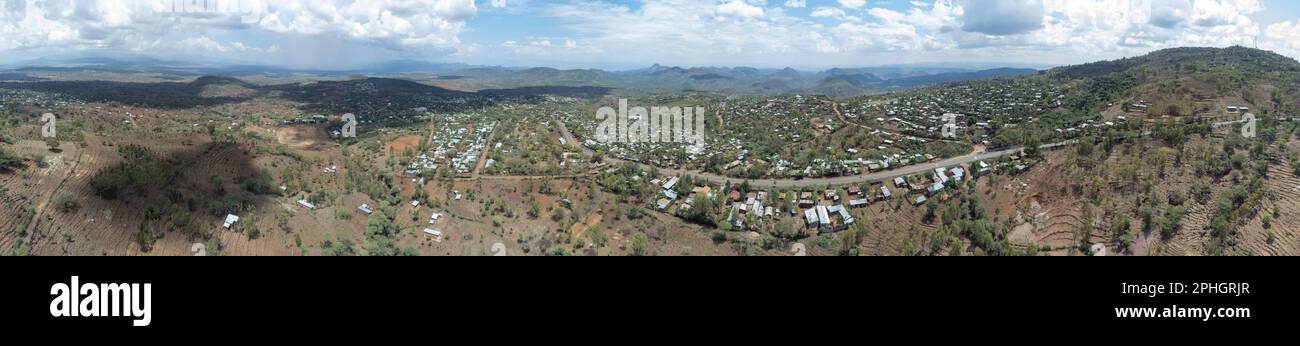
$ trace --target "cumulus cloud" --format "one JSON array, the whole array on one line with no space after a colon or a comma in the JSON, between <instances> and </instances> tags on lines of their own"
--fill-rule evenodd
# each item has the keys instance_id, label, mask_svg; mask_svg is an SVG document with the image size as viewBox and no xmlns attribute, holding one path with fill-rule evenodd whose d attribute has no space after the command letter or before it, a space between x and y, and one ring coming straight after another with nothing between
<instances>
[{"instance_id":1,"label":"cumulus cloud","mask_svg":"<svg viewBox=\"0 0 1300 346\"><path fill-rule=\"evenodd\" d=\"M478 11L473 0L385 0L363 1L333 0L236 0L207 2L207 6L191 7L189 1L74 0L5 0L0 17L0 49L35 49L55 47L112 49L157 46L150 43L177 33L218 31L225 33L256 35L268 33L307 35L334 35L359 42L401 49L424 50L453 49L460 44L458 37ZM235 52L235 43L214 41L219 35L199 37L185 43L212 48L225 47L225 52Z\"/></svg>"},{"instance_id":2,"label":"cumulus cloud","mask_svg":"<svg viewBox=\"0 0 1300 346\"><path fill-rule=\"evenodd\" d=\"M741 0L732 0L732 1L721 4L717 6L717 14L740 17L761 17L764 13L763 8L749 4Z\"/></svg>"},{"instance_id":3,"label":"cumulus cloud","mask_svg":"<svg viewBox=\"0 0 1300 346\"><path fill-rule=\"evenodd\" d=\"M1191 3L1187 0L1154 0L1151 6L1151 12L1149 20L1149 24L1159 27L1168 29L1183 24L1187 19L1191 11Z\"/></svg>"},{"instance_id":4,"label":"cumulus cloud","mask_svg":"<svg viewBox=\"0 0 1300 346\"><path fill-rule=\"evenodd\" d=\"M1038 0L970 0L966 9L963 30L997 36L1019 34L1037 30L1043 27L1044 10L1043 3Z\"/></svg>"},{"instance_id":5,"label":"cumulus cloud","mask_svg":"<svg viewBox=\"0 0 1300 346\"><path fill-rule=\"evenodd\" d=\"M865 6L867 2L866 0L838 0L838 3L842 6L853 9L859 9Z\"/></svg>"},{"instance_id":6,"label":"cumulus cloud","mask_svg":"<svg viewBox=\"0 0 1300 346\"><path fill-rule=\"evenodd\" d=\"M843 64L889 63L908 57L963 60L1012 56L1040 63L1072 63L1140 54L1165 47L1249 45L1258 37L1260 47L1294 55L1300 52L1300 14L1280 23L1256 23L1265 8L1259 0L1046 0L822 1L806 11L807 0L547 0L468 0L241 0L239 11L213 12L167 11L160 3L146 0L0 0L0 51L20 53L35 49L120 49L138 51L179 50L257 57L278 52L280 56L305 55L320 51L346 51L362 55L380 51L412 57L447 56L477 63L506 56L519 65L539 61L564 62L576 67L586 63L642 61L706 65L810 63ZM479 4L497 15L540 17L515 27L474 27ZM470 30L492 33L493 41L461 42L461 36ZM544 22L547 37L537 37L533 22Z\"/></svg>"}]
</instances>

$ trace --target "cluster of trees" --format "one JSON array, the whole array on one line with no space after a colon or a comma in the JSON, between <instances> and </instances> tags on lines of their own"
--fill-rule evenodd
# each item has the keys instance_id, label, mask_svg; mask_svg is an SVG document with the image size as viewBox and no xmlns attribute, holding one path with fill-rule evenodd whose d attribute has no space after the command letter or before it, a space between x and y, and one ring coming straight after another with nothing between
<instances>
[{"instance_id":1,"label":"cluster of trees","mask_svg":"<svg viewBox=\"0 0 1300 346\"><path fill-rule=\"evenodd\" d=\"M116 199L122 194L135 195L145 195L150 187L168 186L180 174L178 162L158 158L150 149L134 144L118 147L119 152L124 158L123 162L100 170L91 180L91 186L95 194L103 198L111 200Z\"/></svg>"},{"instance_id":2,"label":"cluster of trees","mask_svg":"<svg viewBox=\"0 0 1300 346\"><path fill-rule=\"evenodd\" d=\"M634 163L626 162L616 167L613 172L608 172L600 174L596 181L605 189L611 192L619 195L621 199L626 199L629 197L633 197L639 200L652 196L659 190L648 182L649 176L641 176L642 172Z\"/></svg>"},{"instance_id":3,"label":"cluster of trees","mask_svg":"<svg viewBox=\"0 0 1300 346\"><path fill-rule=\"evenodd\" d=\"M389 216L390 214L381 209L371 214L367 221L365 236L366 237L365 248L368 255L375 256L418 256L418 251L412 247L404 247L400 246L396 243L401 230L394 222L393 218Z\"/></svg>"}]
</instances>

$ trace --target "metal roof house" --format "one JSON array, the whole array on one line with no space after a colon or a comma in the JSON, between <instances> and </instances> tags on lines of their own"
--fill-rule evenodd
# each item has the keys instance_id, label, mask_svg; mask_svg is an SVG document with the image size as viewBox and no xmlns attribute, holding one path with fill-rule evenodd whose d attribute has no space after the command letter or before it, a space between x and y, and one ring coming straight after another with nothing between
<instances>
[{"instance_id":1,"label":"metal roof house","mask_svg":"<svg viewBox=\"0 0 1300 346\"><path fill-rule=\"evenodd\" d=\"M237 216L232 214L228 214L224 221L223 226L224 228L228 229L232 227L232 225L239 221L240 218Z\"/></svg>"}]
</instances>

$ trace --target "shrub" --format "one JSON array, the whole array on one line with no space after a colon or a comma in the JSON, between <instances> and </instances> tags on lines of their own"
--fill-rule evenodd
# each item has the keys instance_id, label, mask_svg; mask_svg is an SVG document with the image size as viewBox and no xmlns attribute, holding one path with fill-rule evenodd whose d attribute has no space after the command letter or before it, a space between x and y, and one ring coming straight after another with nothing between
<instances>
[{"instance_id":1,"label":"shrub","mask_svg":"<svg viewBox=\"0 0 1300 346\"><path fill-rule=\"evenodd\" d=\"M76 201L73 199L73 195L70 192L64 191L55 196L54 203L55 207L60 211L66 213L76 209L77 205Z\"/></svg>"}]
</instances>

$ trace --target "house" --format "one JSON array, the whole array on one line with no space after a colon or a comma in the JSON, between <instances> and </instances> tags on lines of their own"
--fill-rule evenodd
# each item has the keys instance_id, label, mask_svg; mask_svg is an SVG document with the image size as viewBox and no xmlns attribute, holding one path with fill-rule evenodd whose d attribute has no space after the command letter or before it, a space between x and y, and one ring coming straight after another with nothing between
<instances>
[{"instance_id":1,"label":"house","mask_svg":"<svg viewBox=\"0 0 1300 346\"><path fill-rule=\"evenodd\" d=\"M433 213L430 219L429 224L433 224L438 220L441 218L442 214L437 213Z\"/></svg>"},{"instance_id":2,"label":"house","mask_svg":"<svg viewBox=\"0 0 1300 346\"><path fill-rule=\"evenodd\" d=\"M802 208L810 208L815 205L815 201L811 199L802 199L798 201L799 206Z\"/></svg>"},{"instance_id":3,"label":"house","mask_svg":"<svg viewBox=\"0 0 1300 346\"><path fill-rule=\"evenodd\" d=\"M935 179L942 183L946 183L949 181L949 177L947 175L947 168L941 167L935 169Z\"/></svg>"},{"instance_id":4,"label":"house","mask_svg":"<svg viewBox=\"0 0 1300 346\"><path fill-rule=\"evenodd\" d=\"M311 203L304 199L302 200L298 200L297 203L298 204L303 207L309 210L314 210L316 207Z\"/></svg>"},{"instance_id":5,"label":"house","mask_svg":"<svg viewBox=\"0 0 1300 346\"><path fill-rule=\"evenodd\" d=\"M888 199L892 198L892 194L890 190L886 186L882 185L881 188L881 198L884 199Z\"/></svg>"},{"instance_id":6,"label":"house","mask_svg":"<svg viewBox=\"0 0 1300 346\"><path fill-rule=\"evenodd\" d=\"M906 180L902 177L895 177L893 181L895 186L901 188L905 188L908 184Z\"/></svg>"},{"instance_id":7,"label":"house","mask_svg":"<svg viewBox=\"0 0 1300 346\"><path fill-rule=\"evenodd\" d=\"M666 197L671 200L677 200L678 196L678 195L675 191L671 190L664 190L663 192Z\"/></svg>"},{"instance_id":8,"label":"house","mask_svg":"<svg viewBox=\"0 0 1300 346\"><path fill-rule=\"evenodd\" d=\"M859 199L851 200L849 203L850 207L857 208L859 208L867 206L870 204L870 200L865 198L863 199Z\"/></svg>"},{"instance_id":9,"label":"house","mask_svg":"<svg viewBox=\"0 0 1300 346\"><path fill-rule=\"evenodd\" d=\"M441 242L443 237L443 233L439 230L435 229L430 229L426 228L423 232L427 235L431 237L437 242Z\"/></svg>"},{"instance_id":10,"label":"house","mask_svg":"<svg viewBox=\"0 0 1300 346\"><path fill-rule=\"evenodd\" d=\"M953 180L959 182L963 181L965 174L965 172L964 168L960 167L956 167L951 170Z\"/></svg>"},{"instance_id":11,"label":"house","mask_svg":"<svg viewBox=\"0 0 1300 346\"><path fill-rule=\"evenodd\" d=\"M821 225L828 225L831 223L829 211L826 206L818 206L813 210L816 210L817 217Z\"/></svg>"},{"instance_id":12,"label":"house","mask_svg":"<svg viewBox=\"0 0 1300 346\"><path fill-rule=\"evenodd\" d=\"M679 181L679 177L673 177L667 182L663 185L663 189L667 190L671 190Z\"/></svg>"},{"instance_id":13,"label":"house","mask_svg":"<svg viewBox=\"0 0 1300 346\"><path fill-rule=\"evenodd\" d=\"M815 209L809 209L804 212L805 220L808 227L815 227L819 225L819 220L818 215Z\"/></svg>"},{"instance_id":14,"label":"house","mask_svg":"<svg viewBox=\"0 0 1300 346\"><path fill-rule=\"evenodd\" d=\"M228 214L224 221L223 226L224 228L229 229L233 226L232 225L239 221L240 218L237 216L232 214Z\"/></svg>"},{"instance_id":15,"label":"house","mask_svg":"<svg viewBox=\"0 0 1300 346\"><path fill-rule=\"evenodd\" d=\"M976 176L981 176L986 174L991 171L991 167L990 166L987 162L983 161L979 161L978 163L978 167L976 171Z\"/></svg>"},{"instance_id":16,"label":"house","mask_svg":"<svg viewBox=\"0 0 1300 346\"><path fill-rule=\"evenodd\" d=\"M939 182L935 182L935 185L931 185L929 190L927 190L930 195L940 194L940 191L944 191L944 183Z\"/></svg>"},{"instance_id":17,"label":"house","mask_svg":"<svg viewBox=\"0 0 1300 346\"><path fill-rule=\"evenodd\" d=\"M698 187L694 188L691 190L693 193L702 194L706 196L711 195L712 191L711 187L707 186L702 186L704 187Z\"/></svg>"},{"instance_id":18,"label":"house","mask_svg":"<svg viewBox=\"0 0 1300 346\"><path fill-rule=\"evenodd\" d=\"M847 192L851 195L856 196L860 196L862 195L862 191L860 187L856 185L855 185L848 187Z\"/></svg>"},{"instance_id":19,"label":"house","mask_svg":"<svg viewBox=\"0 0 1300 346\"><path fill-rule=\"evenodd\" d=\"M657 201L656 207L657 205L658 210L666 210L669 206L671 202L668 198L662 198Z\"/></svg>"},{"instance_id":20,"label":"house","mask_svg":"<svg viewBox=\"0 0 1300 346\"><path fill-rule=\"evenodd\" d=\"M358 207L359 208L357 209L363 213L368 215L373 213L373 211L367 204L363 204Z\"/></svg>"},{"instance_id":21,"label":"house","mask_svg":"<svg viewBox=\"0 0 1300 346\"><path fill-rule=\"evenodd\" d=\"M914 202L914 203L915 206L919 206L923 204L927 201L927 198L924 196L918 196Z\"/></svg>"}]
</instances>

